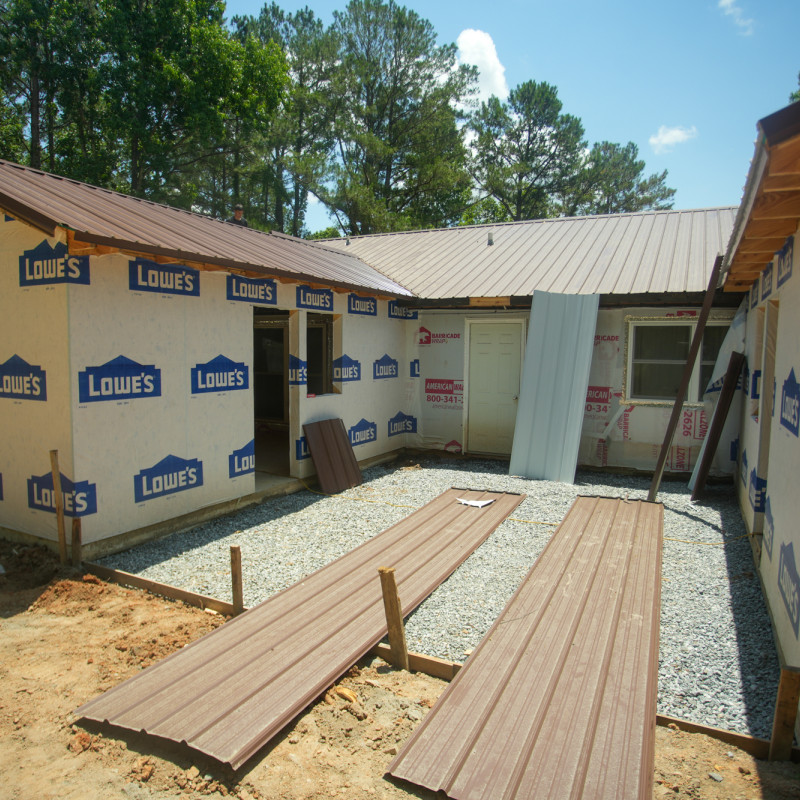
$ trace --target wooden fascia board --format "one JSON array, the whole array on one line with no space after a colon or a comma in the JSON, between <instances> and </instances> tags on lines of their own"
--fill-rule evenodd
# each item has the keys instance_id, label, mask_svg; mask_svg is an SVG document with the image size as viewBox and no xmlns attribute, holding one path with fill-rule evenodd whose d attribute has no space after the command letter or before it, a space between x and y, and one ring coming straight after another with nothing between
<instances>
[{"instance_id":1,"label":"wooden fascia board","mask_svg":"<svg viewBox=\"0 0 800 800\"><path fill-rule=\"evenodd\" d=\"M41 231L50 237L55 236L56 231L59 226L57 222L51 218L34 210L10 196L0 192L0 206L8 215L25 223Z\"/></svg>"},{"instance_id":2,"label":"wooden fascia board","mask_svg":"<svg viewBox=\"0 0 800 800\"><path fill-rule=\"evenodd\" d=\"M800 219L800 193L791 193L763 194L756 199L751 214L751 220L796 219Z\"/></svg>"}]
</instances>

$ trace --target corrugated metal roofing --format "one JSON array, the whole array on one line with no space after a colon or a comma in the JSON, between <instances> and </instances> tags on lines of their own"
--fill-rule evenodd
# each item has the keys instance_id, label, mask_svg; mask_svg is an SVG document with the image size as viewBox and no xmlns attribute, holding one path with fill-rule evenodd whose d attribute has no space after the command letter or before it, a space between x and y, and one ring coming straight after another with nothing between
<instances>
[{"instance_id":1,"label":"corrugated metal roofing","mask_svg":"<svg viewBox=\"0 0 800 800\"><path fill-rule=\"evenodd\" d=\"M75 712L80 716L184 743L237 769L388 632L377 569L382 566L394 566L404 614L409 613L440 583L515 509L525 496L489 492L451 489L361 546L134 677L83 705ZM494 501L480 509L460 504L458 498Z\"/></svg>"},{"instance_id":2,"label":"corrugated metal roofing","mask_svg":"<svg viewBox=\"0 0 800 800\"><path fill-rule=\"evenodd\" d=\"M137 253L167 256L345 288L364 289L391 296L407 296L410 292L353 256L314 242L238 226L197 214L139 199L0 160L0 207L9 214L30 223L52 235L58 225L74 231L77 241L110 246Z\"/></svg>"},{"instance_id":3,"label":"corrugated metal roofing","mask_svg":"<svg viewBox=\"0 0 800 800\"><path fill-rule=\"evenodd\" d=\"M611 294L685 292L703 292L707 286L715 256L725 251L736 213L735 206L691 211L660 211L587 217L564 218L352 237L348 240L327 240L325 244L357 256L423 298L531 296L535 290L571 294ZM490 233L494 244L487 245Z\"/></svg>"},{"instance_id":4,"label":"corrugated metal roofing","mask_svg":"<svg viewBox=\"0 0 800 800\"><path fill-rule=\"evenodd\" d=\"M576 500L521 586L455 679L390 766L389 773L459 800L508 800L526 798L541 800L652 800L656 713L663 507L659 504L606 498L581 497Z\"/></svg>"},{"instance_id":5,"label":"corrugated metal roofing","mask_svg":"<svg viewBox=\"0 0 800 800\"><path fill-rule=\"evenodd\" d=\"M564 295L536 291L533 297L525 358L509 470L509 474L535 479L573 482L577 463L594 342L599 295Z\"/></svg>"},{"instance_id":6,"label":"corrugated metal roofing","mask_svg":"<svg viewBox=\"0 0 800 800\"><path fill-rule=\"evenodd\" d=\"M316 470L321 489L327 494L334 494L361 484L363 479L343 422L340 418L304 424L303 429L307 441L310 454Z\"/></svg>"}]
</instances>

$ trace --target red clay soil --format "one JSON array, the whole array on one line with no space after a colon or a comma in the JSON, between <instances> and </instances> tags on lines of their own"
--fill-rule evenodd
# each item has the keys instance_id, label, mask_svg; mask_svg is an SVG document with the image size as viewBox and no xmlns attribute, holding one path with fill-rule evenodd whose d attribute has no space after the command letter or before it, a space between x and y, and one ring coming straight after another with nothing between
<instances>
[{"instance_id":1,"label":"red clay soil","mask_svg":"<svg viewBox=\"0 0 800 800\"><path fill-rule=\"evenodd\" d=\"M385 768L445 687L442 681L420 674L394 670L379 659L367 658L349 672L236 773L179 745L101 725L81 724L72 713L82 703L221 624L226 618L181 604L102 582L96 578L61 569L51 551L0 541L0 562L6 571L0 583L0 800L57 800L234 797L243 800L337 798L356 800L435 797L434 793L386 778ZM800 765L760 762L738 749L704 736L659 727L657 731L654 797L707 800L800 800Z\"/></svg>"}]
</instances>

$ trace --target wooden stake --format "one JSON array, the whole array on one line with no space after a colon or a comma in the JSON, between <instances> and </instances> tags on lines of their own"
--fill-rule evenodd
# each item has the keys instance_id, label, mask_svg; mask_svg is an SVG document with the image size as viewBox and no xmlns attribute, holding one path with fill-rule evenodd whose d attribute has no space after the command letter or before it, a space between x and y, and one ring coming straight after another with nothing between
<instances>
[{"instance_id":1,"label":"wooden stake","mask_svg":"<svg viewBox=\"0 0 800 800\"><path fill-rule=\"evenodd\" d=\"M244 611L243 598L243 591L242 570L241 551L239 545L230 546L232 586L233 604L234 615L240 614Z\"/></svg>"},{"instance_id":2,"label":"wooden stake","mask_svg":"<svg viewBox=\"0 0 800 800\"><path fill-rule=\"evenodd\" d=\"M379 571L388 630L388 635L391 652L391 660L394 665L402 669L409 670L409 660L402 612L397 587L394 568L380 567Z\"/></svg>"},{"instance_id":3,"label":"wooden stake","mask_svg":"<svg viewBox=\"0 0 800 800\"><path fill-rule=\"evenodd\" d=\"M72 566L77 568L82 564L82 523L80 517L74 517L72 521L72 541L71 546Z\"/></svg>"},{"instance_id":4,"label":"wooden stake","mask_svg":"<svg viewBox=\"0 0 800 800\"><path fill-rule=\"evenodd\" d=\"M769 761L791 759L794 729L798 713L798 704L800 700L800 672L782 669L779 684L774 716L772 734L769 751Z\"/></svg>"},{"instance_id":5,"label":"wooden stake","mask_svg":"<svg viewBox=\"0 0 800 800\"><path fill-rule=\"evenodd\" d=\"M62 488L61 489L60 471L57 450L51 450L50 454L51 468L53 480L54 498L55 496L60 562L62 564L67 564L67 549Z\"/></svg>"}]
</instances>

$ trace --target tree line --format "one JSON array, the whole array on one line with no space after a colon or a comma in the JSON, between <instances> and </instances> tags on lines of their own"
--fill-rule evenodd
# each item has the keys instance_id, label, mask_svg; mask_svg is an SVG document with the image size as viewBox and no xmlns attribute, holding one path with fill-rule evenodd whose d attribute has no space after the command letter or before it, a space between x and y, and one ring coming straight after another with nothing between
<instances>
[{"instance_id":1,"label":"tree line","mask_svg":"<svg viewBox=\"0 0 800 800\"><path fill-rule=\"evenodd\" d=\"M226 18L223 0L0 0L0 157L71 178L218 217L227 216L233 203L242 203L251 226L305 236L309 194L323 203L338 223L326 235L365 233L558 216L671 208L674 191L666 186L667 172L647 176L635 143L587 142L580 118L564 113L555 86L528 80L513 89L507 98L477 102L477 68L458 64L455 44L439 45L431 23L392 0L352 0L326 27L309 7L289 14L272 2L257 15Z\"/></svg>"}]
</instances>

